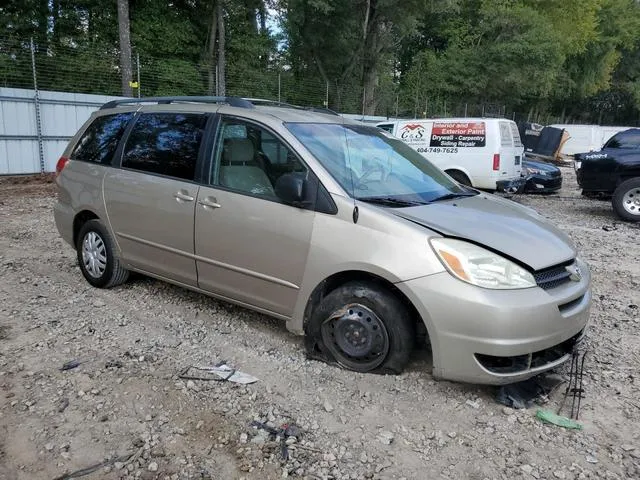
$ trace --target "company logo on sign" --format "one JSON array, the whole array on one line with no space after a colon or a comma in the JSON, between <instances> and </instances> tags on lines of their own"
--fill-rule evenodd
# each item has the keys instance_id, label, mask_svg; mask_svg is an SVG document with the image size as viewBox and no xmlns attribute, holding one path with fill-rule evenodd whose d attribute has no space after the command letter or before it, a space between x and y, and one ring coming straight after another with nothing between
<instances>
[{"instance_id":1,"label":"company logo on sign","mask_svg":"<svg viewBox=\"0 0 640 480\"><path fill-rule=\"evenodd\" d=\"M435 147L482 147L486 145L486 131L484 122L441 122L434 123L430 140L430 146Z\"/></svg>"},{"instance_id":2,"label":"company logo on sign","mask_svg":"<svg viewBox=\"0 0 640 480\"><path fill-rule=\"evenodd\" d=\"M423 139L425 135L425 127L420 124L406 124L401 130L400 134L401 138L407 142L415 141L419 141Z\"/></svg>"}]
</instances>

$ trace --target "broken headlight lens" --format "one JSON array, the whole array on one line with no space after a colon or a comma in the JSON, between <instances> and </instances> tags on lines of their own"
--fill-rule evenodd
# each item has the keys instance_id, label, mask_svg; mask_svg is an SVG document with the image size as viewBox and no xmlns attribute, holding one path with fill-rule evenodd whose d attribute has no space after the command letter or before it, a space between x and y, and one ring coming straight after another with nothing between
<instances>
[{"instance_id":1,"label":"broken headlight lens","mask_svg":"<svg viewBox=\"0 0 640 480\"><path fill-rule=\"evenodd\" d=\"M536 283L532 274L523 268L511 261L486 249L464 241L445 238L430 239L431 246L445 267L452 275L465 282L481 287L491 289L519 289L535 287Z\"/></svg>"}]
</instances>

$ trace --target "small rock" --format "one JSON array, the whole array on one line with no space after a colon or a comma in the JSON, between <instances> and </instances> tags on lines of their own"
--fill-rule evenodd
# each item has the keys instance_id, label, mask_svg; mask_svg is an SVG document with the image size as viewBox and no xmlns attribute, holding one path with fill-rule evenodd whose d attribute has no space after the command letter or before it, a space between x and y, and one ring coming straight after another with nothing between
<instances>
[{"instance_id":1,"label":"small rock","mask_svg":"<svg viewBox=\"0 0 640 480\"><path fill-rule=\"evenodd\" d=\"M448 435L450 438L455 439L457 437L457 433L455 432L449 432Z\"/></svg>"},{"instance_id":2,"label":"small rock","mask_svg":"<svg viewBox=\"0 0 640 480\"><path fill-rule=\"evenodd\" d=\"M245 444L243 443L247 443L248 439L248 435L246 433L242 433L240 436L240 443Z\"/></svg>"},{"instance_id":3,"label":"small rock","mask_svg":"<svg viewBox=\"0 0 640 480\"><path fill-rule=\"evenodd\" d=\"M502 408L502 412L505 416L506 415L510 416L514 414L514 409L508 407L504 407Z\"/></svg>"},{"instance_id":4,"label":"small rock","mask_svg":"<svg viewBox=\"0 0 640 480\"><path fill-rule=\"evenodd\" d=\"M362 452L360 456L360 461L363 463L367 463L367 456L365 452Z\"/></svg>"},{"instance_id":5,"label":"small rock","mask_svg":"<svg viewBox=\"0 0 640 480\"><path fill-rule=\"evenodd\" d=\"M54 448L55 447L53 443L48 443L43 447L48 451L52 451Z\"/></svg>"},{"instance_id":6,"label":"small rock","mask_svg":"<svg viewBox=\"0 0 640 480\"><path fill-rule=\"evenodd\" d=\"M192 380L188 380L186 385L187 389L194 390L196 389L196 385L195 384Z\"/></svg>"},{"instance_id":7,"label":"small rock","mask_svg":"<svg viewBox=\"0 0 640 480\"><path fill-rule=\"evenodd\" d=\"M330 413L331 412L335 409L334 408L331 403L327 400L325 400L323 406L323 407L325 411Z\"/></svg>"},{"instance_id":8,"label":"small rock","mask_svg":"<svg viewBox=\"0 0 640 480\"><path fill-rule=\"evenodd\" d=\"M94 307L99 308L106 306L106 304L103 300L97 299L99 300L95 300L93 304Z\"/></svg>"},{"instance_id":9,"label":"small rock","mask_svg":"<svg viewBox=\"0 0 640 480\"><path fill-rule=\"evenodd\" d=\"M151 422L152 420L152 416L149 414L148 413L145 417L145 421L147 422Z\"/></svg>"},{"instance_id":10,"label":"small rock","mask_svg":"<svg viewBox=\"0 0 640 480\"><path fill-rule=\"evenodd\" d=\"M477 409L480 407L480 403L478 400L474 401L470 399L469 399L464 403L467 405L475 409Z\"/></svg>"},{"instance_id":11,"label":"small rock","mask_svg":"<svg viewBox=\"0 0 640 480\"><path fill-rule=\"evenodd\" d=\"M158 465L156 462L152 462L147 466L148 471L155 472L158 470Z\"/></svg>"},{"instance_id":12,"label":"small rock","mask_svg":"<svg viewBox=\"0 0 640 480\"><path fill-rule=\"evenodd\" d=\"M531 474L533 472L533 468L532 466L528 464L523 464L525 465L521 465L520 468L523 472L527 474Z\"/></svg>"},{"instance_id":13,"label":"small rock","mask_svg":"<svg viewBox=\"0 0 640 480\"><path fill-rule=\"evenodd\" d=\"M596 464L598 463L598 459L595 457L591 455L587 455L586 457L586 461L589 463Z\"/></svg>"},{"instance_id":14,"label":"small rock","mask_svg":"<svg viewBox=\"0 0 640 480\"><path fill-rule=\"evenodd\" d=\"M394 440L394 436L392 432L387 431L383 431L378 434L378 438L381 443L385 445L390 445Z\"/></svg>"},{"instance_id":15,"label":"small rock","mask_svg":"<svg viewBox=\"0 0 640 480\"><path fill-rule=\"evenodd\" d=\"M625 451L628 452L636 449L635 448L633 445L628 444L624 444L620 447Z\"/></svg>"},{"instance_id":16,"label":"small rock","mask_svg":"<svg viewBox=\"0 0 640 480\"><path fill-rule=\"evenodd\" d=\"M562 471L558 470L553 472L554 477L558 478L559 479L565 479L565 473Z\"/></svg>"}]
</instances>

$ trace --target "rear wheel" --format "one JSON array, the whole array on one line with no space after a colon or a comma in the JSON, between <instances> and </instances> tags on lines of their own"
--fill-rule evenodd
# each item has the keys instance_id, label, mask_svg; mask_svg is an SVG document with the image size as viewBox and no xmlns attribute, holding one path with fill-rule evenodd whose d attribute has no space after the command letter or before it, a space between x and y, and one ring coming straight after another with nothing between
<instances>
[{"instance_id":1,"label":"rear wheel","mask_svg":"<svg viewBox=\"0 0 640 480\"><path fill-rule=\"evenodd\" d=\"M467 175L464 173L458 170L450 170L445 172L450 176L456 181L466 186L472 186L471 182Z\"/></svg>"},{"instance_id":2,"label":"rear wheel","mask_svg":"<svg viewBox=\"0 0 640 480\"><path fill-rule=\"evenodd\" d=\"M410 314L407 308L395 295L377 284L358 281L346 283L324 297L312 314L305 333L312 338L326 360L335 362L347 369L359 372L401 373L408 362L415 342L415 328Z\"/></svg>"},{"instance_id":3,"label":"rear wheel","mask_svg":"<svg viewBox=\"0 0 640 480\"><path fill-rule=\"evenodd\" d=\"M625 181L618 186L615 191L612 200L613 207L618 216L627 221L640 221L640 178L634 178Z\"/></svg>"},{"instance_id":4,"label":"rear wheel","mask_svg":"<svg viewBox=\"0 0 640 480\"><path fill-rule=\"evenodd\" d=\"M76 248L79 265L85 279L92 285L99 288L109 288L123 283L129 278L129 271L122 267L115 244L110 234L99 220L94 219L86 222L80 229L77 239Z\"/></svg>"}]
</instances>

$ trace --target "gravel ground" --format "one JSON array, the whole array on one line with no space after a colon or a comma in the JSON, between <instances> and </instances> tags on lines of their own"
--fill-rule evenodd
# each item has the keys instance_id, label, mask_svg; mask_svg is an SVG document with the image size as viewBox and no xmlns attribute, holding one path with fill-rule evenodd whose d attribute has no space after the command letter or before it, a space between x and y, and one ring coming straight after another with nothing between
<instances>
[{"instance_id":1,"label":"gravel ground","mask_svg":"<svg viewBox=\"0 0 640 480\"><path fill-rule=\"evenodd\" d=\"M582 431L572 431L541 423L535 417L536 408L512 410L495 403L496 388L433 381L428 351L417 351L407 372L400 376L360 375L306 359L301 339L289 334L279 321L147 278L137 277L121 287L106 291L92 288L82 279L72 249L59 238L52 218L53 190L51 183L0 181L0 479L65 479L70 472L98 465L97 469L80 472L85 479L273 479L286 477L316 479L433 479L527 479L640 478L640 335L640 228L615 220L609 202L580 199L572 170L564 168L565 186L559 196L518 196L517 201L534 207L561 227L574 239L592 269L594 296L585 379L586 394L581 413ZM180 380L177 374L188 365L211 365L223 360L260 380L244 387L233 383ZM254 419L277 427L290 423L300 428L287 438L289 459L282 460L280 439L250 425ZM60 367L71 359L81 362L77 368L61 371ZM562 388L549 401L548 408L559 405Z\"/></svg>"}]
</instances>

